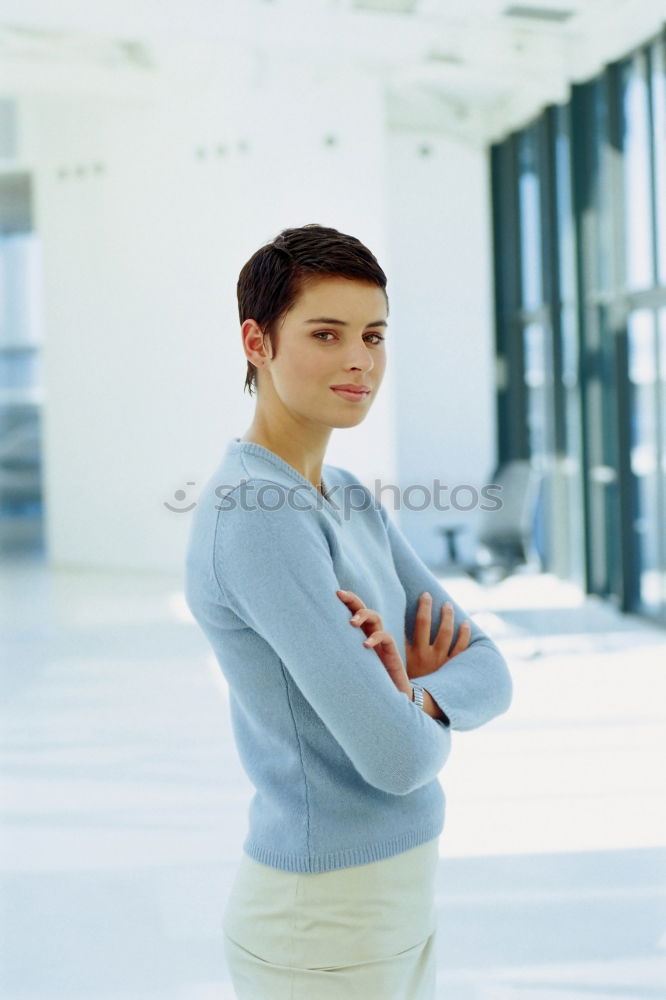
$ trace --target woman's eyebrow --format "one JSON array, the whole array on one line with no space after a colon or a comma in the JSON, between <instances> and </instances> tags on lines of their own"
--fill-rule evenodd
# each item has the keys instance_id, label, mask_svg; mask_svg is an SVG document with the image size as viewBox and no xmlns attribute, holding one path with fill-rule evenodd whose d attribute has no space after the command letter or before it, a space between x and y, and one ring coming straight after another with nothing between
<instances>
[{"instance_id":1,"label":"woman's eyebrow","mask_svg":"<svg viewBox=\"0 0 666 1000\"><path fill-rule=\"evenodd\" d=\"M315 324L324 323L343 326L349 326L348 322L337 319L328 317L320 317L303 321L307 324ZM386 327L388 325L386 320L379 320L368 324L367 324L365 328L381 326Z\"/></svg>"}]
</instances>

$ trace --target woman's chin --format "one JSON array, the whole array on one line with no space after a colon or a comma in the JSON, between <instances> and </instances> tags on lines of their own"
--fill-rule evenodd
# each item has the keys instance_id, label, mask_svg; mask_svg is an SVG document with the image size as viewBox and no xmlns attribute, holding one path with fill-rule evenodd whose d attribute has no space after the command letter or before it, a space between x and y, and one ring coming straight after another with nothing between
<instances>
[{"instance_id":1,"label":"woman's chin","mask_svg":"<svg viewBox=\"0 0 666 1000\"><path fill-rule=\"evenodd\" d=\"M348 428L356 426L362 422L367 414L367 410L360 411L360 409L354 412L343 415L336 414L331 421L331 426L338 428Z\"/></svg>"}]
</instances>

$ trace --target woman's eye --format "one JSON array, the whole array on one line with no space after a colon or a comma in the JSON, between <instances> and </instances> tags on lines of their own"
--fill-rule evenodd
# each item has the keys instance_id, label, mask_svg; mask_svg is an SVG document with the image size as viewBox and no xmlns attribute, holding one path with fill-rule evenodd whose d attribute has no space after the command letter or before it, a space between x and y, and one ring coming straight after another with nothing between
<instances>
[{"instance_id":1,"label":"woman's eye","mask_svg":"<svg viewBox=\"0 0 666 1000\"><path fill-rule=\"evenodd\" d=\"M317 338L322 338L330 336L335 336L335 334L329 331L321 331L314 334L313 336ZM385 339L383 335L373 333L366 336L369 337L373 337L378 339L374 341L375 346L376 345L381 342Z\"/></svg>"}]
</instances>

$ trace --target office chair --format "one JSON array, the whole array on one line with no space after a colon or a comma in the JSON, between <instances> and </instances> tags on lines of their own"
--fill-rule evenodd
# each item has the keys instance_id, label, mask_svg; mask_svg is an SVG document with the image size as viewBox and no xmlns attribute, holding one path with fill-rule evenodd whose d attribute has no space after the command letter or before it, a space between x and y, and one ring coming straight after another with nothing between
<instances>
[{"instance_id":1,"label":"office chair","mask_svg":"<svg viewBox=\"0 0 666 1000\"><path fill-rule=\"evenodd\" d=\"M477 548L473 563L461 562L456 538L466 525L458 524L440 526L438 531L444 536L448 565L462 569L466 574L481 583L498 582L513 573L519 566L534 562L541 566L541 560L534 543L534 526L541 495L543 476L528 459L516 459L499 466L492 479L492 485L498 488L491 493L502 505L497 509L481 510ZM483 501L488 506L491 501Z\"/></svg>"}]
</instances>

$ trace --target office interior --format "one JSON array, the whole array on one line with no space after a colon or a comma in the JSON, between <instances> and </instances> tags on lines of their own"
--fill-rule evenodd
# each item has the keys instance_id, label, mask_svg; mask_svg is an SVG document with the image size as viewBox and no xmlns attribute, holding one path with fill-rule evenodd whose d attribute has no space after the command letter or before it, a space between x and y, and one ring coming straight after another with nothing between
<instances>
[{"instance_id":1,"label":"office interior","mask_svg":"<svg viewBox=\"0 0 666 1000\"><path fill-rule=\"evenodd\" d=\"M316 222L356 235L372 249L387 273L390 310L388 368L380 393L362 425L333 433L326 461L350 469L380 496L422 559L503 648L516 683L512 709L477 732L462 733L441 778L450 805L440 847L438 996L452 1000L632 1000L657 995L666 982L666 875L662 779L666 605L666 8L656 0L468 1L462 10L440 0L269 0L94 4L4 0L0 15L0 569L4 761L1 964L6 1000L204 1000L233 997L221 950L220 917L241 847L252 790L234 752L225 680L189 614L181 587L190 511L228 441L252 421L236 305L237 272L251 253L285 227ZM483 490L505 484L504 521L481 509ZM454 502L433 504L435 481Z\"/></svg>"}]
</instances>

